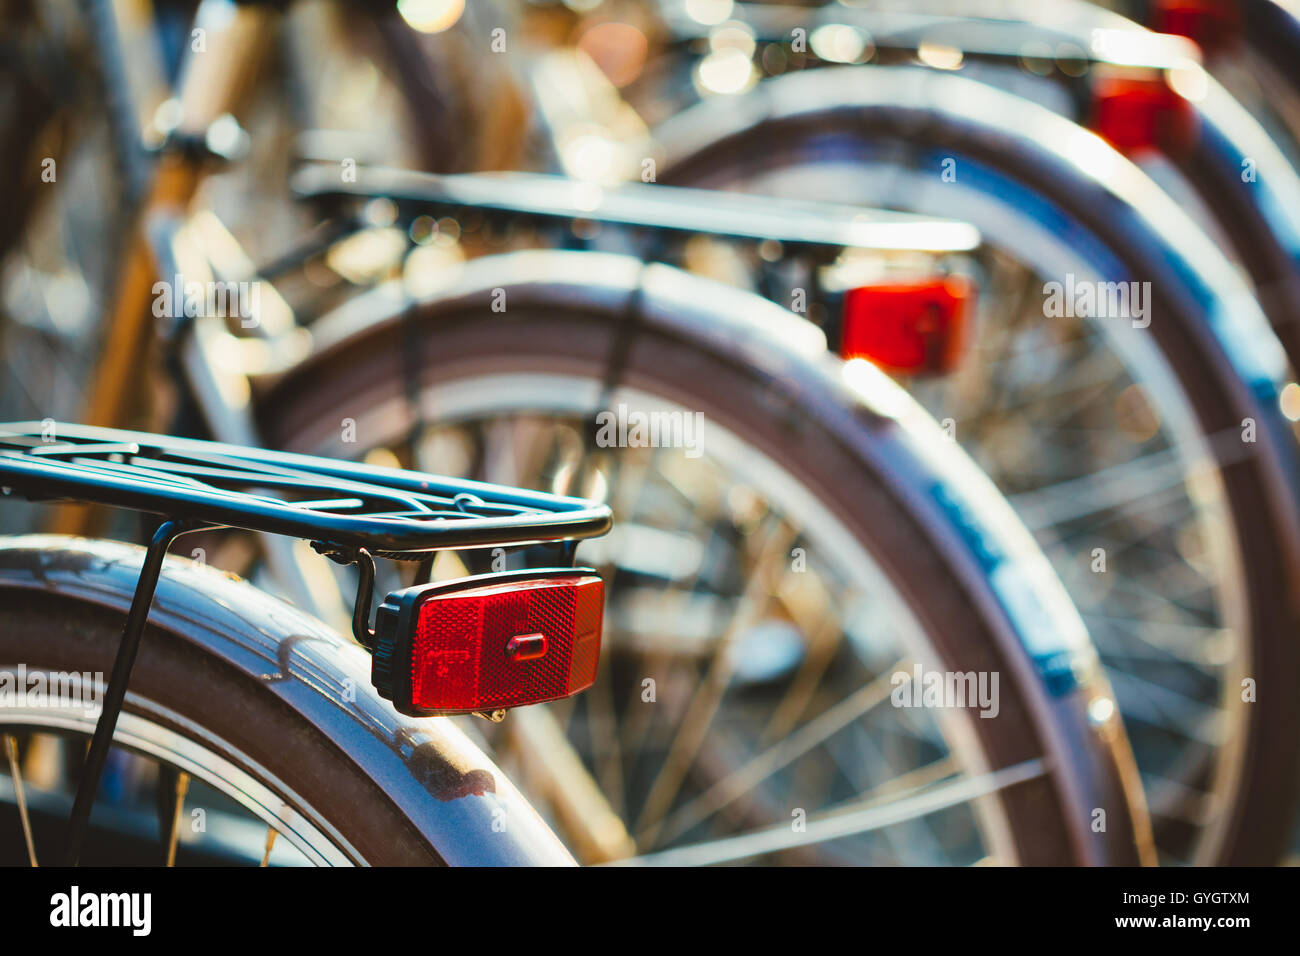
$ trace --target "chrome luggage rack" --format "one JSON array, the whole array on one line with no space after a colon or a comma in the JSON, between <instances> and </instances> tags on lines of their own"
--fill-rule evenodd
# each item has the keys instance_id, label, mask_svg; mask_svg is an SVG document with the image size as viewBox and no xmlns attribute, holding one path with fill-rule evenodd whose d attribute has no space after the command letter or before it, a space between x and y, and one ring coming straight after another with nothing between
<instances>
[{"instance_id":1,"label":"chrome luggage rack","mask_svg":"<svg viewBox=\"0 0 1300 956\"><path fill-rule=\"evenodd\" d=\"M353 619L354 637L370 649L369 619L374 579L373 555L423 562L420 573L427 577L435 551L556 543L569 565L578 540L605 534L611 526L610 508L587 501L496 485L322 458L144 433L46 422L0 423L0 493L41 501L71 500L126 509L160 517L146 552L74 803L65 860L75 866L166 552L176 538L190 532L234 528L307 539L317 551L342 564L358 564L360 581Z\"/></svg>"}]
</instances>

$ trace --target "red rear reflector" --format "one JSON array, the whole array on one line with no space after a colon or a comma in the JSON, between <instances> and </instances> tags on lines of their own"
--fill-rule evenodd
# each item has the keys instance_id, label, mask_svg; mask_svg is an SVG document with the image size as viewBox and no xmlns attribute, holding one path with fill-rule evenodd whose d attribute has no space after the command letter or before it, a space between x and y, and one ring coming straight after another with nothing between
<instances>
[{"instance_id":1,"label":"red rear reflector","mask_svg":"<svg viewBox=\"0 0 1300 956\"><path fill-rule=\"evenodd\" d=\"M1148 17L1148 25L1156 32L1183 36L1198 44L1207 54L1214 54L1234 44L1239 37L1242 24L1242 13L1239 0L1152 0Z\"/></svg>"},{"instance_id":2,"label":"red rear reflector","mask_svg":"<svg viewBox=\"0 0 1300 956\"><path fill-rule=\"evenodd\" d=\"M529 705L567 697L593 684L599 653L603 608L603 581L591 571L566 569L560 571L512 572L419 587L389 595L377 616L374 679L377 688L405 714L470 713Z\"/></svg>"},{"instance_id":3,"label":"red rear reflector","mask_svg":"<svg viewBox=\"0 0 1300 956\"><path fill-rule=\"evenodd\" d=\"M1148 149L1175 151L1189 148L1194 142L1197 130L1197 120L1193 105L1169 86L1162 73L1139 76L1097 74L1093 82L1090 127L1122 152L1132 152Z\"/></svg>"},{"instance_id":4,"label":"red rear reflector","mask_svg":"<svg viewBox=\"0 0 1300 956\"><path fill-rule=\"evenodd\" d=\"M971 280L958 276L867 285L851 289L845 293L841 349L843 358L864 358L889 371L916 374L948 372L957 366L966 338L966 327L973 309L976 288Z\"/></svg>"}]
</instances>

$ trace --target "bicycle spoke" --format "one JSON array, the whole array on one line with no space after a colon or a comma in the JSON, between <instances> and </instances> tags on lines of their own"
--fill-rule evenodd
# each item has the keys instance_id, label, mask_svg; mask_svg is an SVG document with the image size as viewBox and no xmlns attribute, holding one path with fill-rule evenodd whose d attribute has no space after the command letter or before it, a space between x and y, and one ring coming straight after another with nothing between
<instances>
[{"instance_id":1,"label":"bicycle spoke","mask_svg":"<svg viewBox=\"0 0 1300 956\"><path fill-rule=\"evenodd\" d=\"M840 802L827 805L822 812L827 819L868 799L881 799L895 793L919 789L961 773L961 767L951 753L939 759L890 778L891 766L881 746L882 740L859 723L849 728L849 734L835 738L835 746L828 746L827 751L837 759L845 776L859 781L859 795ZM916 859L926 865L944 865L947 861L929 817L885 829L880 833L894 854L891 863L900 863ZM870 779L883 779L883 783L873 787L866 785ZM850 855L851 862L858 862Z\"/></svg>"},{"instance_id":2,"label":"bicycle spoke","mask_svg":"<svg viewBox=\"0 0 1300 956\"><path fill-rule=\"evenodd\" d=\"M189 774L183 771L175 771L175 778L172 796L172 809L170 823L168 830L166 844L167 848L166 861L166 867L174 867L178 847L180 827L184 806L184 802L190 781Z\"/></svg>"},{"instance_id":3,"label":"bicycle spoke","mask_svg":"<svg viewBox=\"0 0 1300 956\"><path fill-rule=\"evenodd\" d=\"M26 801L25 792L18 756L17 741L15 735L5 734L3 740L15 793L15 798L28 857L31 867L38 867L33 835Z\"/></svg>"},{"instance_id":4,"label":"bicycle spoke","mask_svg":"<svg viewBox=\"0 0 1300 956\"><path fill-rule=\"evenodd\" d=\"M796 833L785 823L726 838L663 851L629 860L625 864L665 866L700 866L731 862L865 833L926 816L1046 775L1046 764L1040 757L976 777L960 778L931 787L907 792L895 799L883 803L870 800L847 806L833 815L822 814L808 820L804 832Z\"/></svg>"},{"instance_id":5,"label":"bicycle spoke","mask_svg":"<svg viewBox=\"0 0 1300 956\"><path fill-rule=\"evenodd\" d=\"M1214 705L1199 701L1136 675L1117 671L1111 676L1117 699L1124 703L1125 721L1149 723L1162 727L1169 726L1179 728L1181 737L1211 746L1220 746L1222 710Z\"/></svg>"},{"instance_id":6,"label":"bicycle spoke","mask_svg":"<svg viewBox=\"0 0 1300 956\"><path fill-rule=\"evenodd\" d=\"M273 827L268 825L264 853L259 866L261 868L265 868L269 866L269 859L278 833Z\"/></svg>"},{"instance_id":7,"label":"bicycle spoke","mask_svg":"<svg viewBox=\"0 0 1300 956\"><path fill-rule=\"evenodd\" d=\"M808 752L888 698L892 689L892 675L897 672L910 673L911 663L904 659L896 662L873 681L818 716L777 744L757 755L740 768L683 806L661 824L668 840L682 833L748 792L765 779Z\"/></svg>"},{"instance_id":8,"label":"bicycle spoke","mask_svg":"<svg viewBox=\"0 0 1300 956\"><path fill-rule=\"evenodd\" d=\"M783 738L792 731L812 700L826 670L834 660L843 640L843 630L836 614L832 597L818 579L810 579L819 589L820 618L810 627L800 629L806 636L806 651L798 671L772 713L759 738L762 744Z\"/></svg>"},{"instance_id":9,"label":"bicycle spoke","mask_svg":"<svg viewBox=\"0 0 1300 956\"><path fill-rule=\"evenodd\" d=\"M1102 512L1115 511L1122 514L1142 506L1144 499L1159 493L1181 488L1188 479L1176 450L1164 449L1082 477L1073 478L1007 497L1030 531L1038 531Z\"/></svg>"},{"instance_id":10,"label":"bicycle spoke","mask_svg":"<svg viewBox=\"0 0 1300 956\"><path fill-rule=\"evenodd\" d=\"M763 569L776 556L783 558L795 536L794 530L778 519L756 550L758 555L753 572L749 575L740 601L715 647L710 665L691 700L674 736L663 765L656 776L635 826L639 845L650 845L654 840L663 816L677 795L684 777L706 736L729 680L734 663L728 651L736 636L759 619L767 582Z\"/></svg>"},{"instance_id":11,"label":"bicycle spoke","mask_svg":"<svg viewBox=\"0 0 1300 956\"><path fill-rule=\"evenodd\" d=\"M539 791L547 794L553 805L557 821L564 833L577 842L575 850L582 859L601 862L622 858L634 854L635 846L623 822L567 737L559 720L546 708L523 708L511 714L509 736L523 771L524 779L539 781Z\"/></svg>"},{"instance_id":12,"label":"bicycle spoke","mask_svg":"<svg viewBox=\"0 0 1300 956\"><path fill-rule=\"evenodd\" d=\"M646 707L636 707L624 722L623 733L625 751L632 753L641 752L651 725L654 708ZM667 648L650 647L644 650L641 657L643 674L647 676L662 674L675 663L672 651ZM701 585L703 566L702 562L692 576L670 593L675 594L678 614L683 615L691 599ZM716 528L711 528L708 543L712 543L717 534ZM665 593L665 600L670 596Z\"/></svg>"},{"instance_id":13,"label":"bicycle spoke","mask_svg":"<svg viewBox=\"0 0 1300 956\"><path fill-rule=\"evenodd\" d=\"M613 698L612 680L608 679L612 655L605 654L597 665L605 680L598 679L587 694L588 719L593 739L593 749L602 756L595 759L597 779L620 815L627 813L622 750L618 719ZM620 513L632 514L645 486L651 469L649 461L627 461L628 455L612 456L608 475L610 488L614 493L608 503ZM613 560L603 571L606 593L614 593L619 561ZM628 477L616 480L625 473Z\"/></svg>"}]
</instances>

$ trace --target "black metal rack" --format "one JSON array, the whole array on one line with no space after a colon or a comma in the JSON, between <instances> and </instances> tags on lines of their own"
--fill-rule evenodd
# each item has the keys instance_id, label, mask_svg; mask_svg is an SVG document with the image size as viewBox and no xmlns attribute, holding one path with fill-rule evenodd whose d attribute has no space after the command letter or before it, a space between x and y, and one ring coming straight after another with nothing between
<instances>
[{"instance_id":1,"label":"black metal rack","mask_svg":"<svg viewBox=\"0 0 1300 956\"><path fill-rule=\"evenodd\" d=\"M50 423L0 423L0 487L31 499L66 498L161 515L191 525L240 528L319 541L334 546L416 556L421 552L571 540L601 535L610 528L610 509L583 500L483 483L315 457L127 431Z\"/></svg>"},{"instance_id":2,"label":"black metal rack","mask_svg":"<svg viewBox=\"0 0 1300 956\"><path fill-rule=\"evenodd\" d=\"M495 485L314 457L127 431L46 422L0 423L0 491L34 500L71 499L158 515L161 520L147 548L73 806L65 862L76 864L166 552L177 536L199 530L237 528L303 538L338 562L359 564L360 586L354 612L353 632L366 647L374 568L371 552L398 558L424 558L438 550L564 542L605 534L612 522L609 508L586 501Z\"/></svg>"}]
</instances>

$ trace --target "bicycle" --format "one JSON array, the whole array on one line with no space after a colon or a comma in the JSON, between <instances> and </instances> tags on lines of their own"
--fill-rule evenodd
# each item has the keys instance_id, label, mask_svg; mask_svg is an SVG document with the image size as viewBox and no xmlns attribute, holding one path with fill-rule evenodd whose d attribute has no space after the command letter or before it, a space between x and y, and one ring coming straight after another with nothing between
<instances>
[{"instance_id":1,"label":"bicycle","mask_svg":"<svg viewBox=\"0 0 1300 956\"><path fill-rule=\"evenodd\" d=\"M732 14L753 33L755 43L786 50L793 32L841 31L870 38L873 63L895 66L917 64L942 72L956 72L1031 100L1099 133L1157 180L1208 233L1220 229L1236 264L1251 276L1258 299L1294 367L1300 351L1294 305L1300 281L1300 178L1272 134L1203 68L1198 48L1177 38L1152 34L1133 22L1080 0L1062 0L1051 5L936 0L894 8L884 4L861 10L791 8L773 4L738 4ZM1250 0L1242 17L1253 48L1285 45L1284 13L1269 0ZM704 26L673 10L674 48L704 39ZM822 86L803 89L826 108L837 102L831 86L845 87L848 75L840 72ZM665 130L669 154L677 152L687 132L685 116ZM839 65L812 52L800 57L802 70ZM1190 17L1187 30L1210 44L1215 20L1211 14L1199 31ZM1183 22L1169 9L1154 9L1150 17L1166 27ZM1217 12L1232 20L1230 3ZM1223 50L1211 48L1212 63ZM1273 44L1262 42L1270 30Z\"/></svg>"},{"instance_id":2,"label":"bicycle","mask_svg":"<svg viewBox=\"0 0 1300 956\"><path fill-rule=\"evenodd\" d=\"M1167 854L1183 859L1271 859L1291 816L1292 723L1300 718L1282 693L1272 716L1238 702L1241 679L1259 673L1294 673L1296 649L1288 639L1292 570L1259 587L1244 567L1294 568L1294 452L1276 399L1285 380L1282 354L1248 292L1190 222L1111 150L1046 111L949 76L900 68L855 67L766 81L740 108L724 97L687 112L660 129L660 182L887 205L926 215L955 215L975 221L990 250L965 251L982 271L980 285L1014 308L1015 324L981 301L983 329L959 374L910 382L935 417L961 424L960 435L1015 500L1098 632L1134 726ZM393 198L405 224L419 204L432 216L457 216L460 209L623 222L615 190L604 207L547 209L548 181L518 177L471 180L369 171L355 184L340 183L323 167L299 178L300 189L313 196ZM1059 335L1045 337L1035 318L1034 293L1047 282L1070 273L1106 282L1156 276L1158 328L1150 336L1095 315L1058 320ZM1096 546L1143 562L1129 580L1140 585L1173 574L1203 584L1203 599L1173 608L1156 583L1129 597L1116 621L1105 576L1084 573ZM849 323L869 324L872 305L850 310L805 270L792 280L780 274L781 262L757 264L755 286L780 302L793 284L814 288L815 317L838 352ZM1069 447L1080 428L1115 439L1080 456L1043 459L1041 445ZM1149 465L1148 510L1133 522L1132 475ZM1057 397L1067 389L1099 391L1103 398L1078 409ZM1205 624L1233 635L1227 651L1198 643ZM1242 440L1247 422L1260 423L1268 450L1259 455ZM1040 381L1033 353L1050 355L1059 373ZM382 328L404 307L392 301L372 307ZM1070 150L1086 148L1096 165L1083 171ZM1136 429L1108 418L1111 409L1137 417ZM963 173L938 185L945 159ZM1249 470L1259 479L1252 490L1233 490ZM999 410L1005 404L1035 409L1010 419ZM303 435L304 413L279 433ZM1186 633L1185 650L1170 646L1173 627ZM900 368L903 376L939 370L927 364ZM311 374L293 377L294 389L311 389ZM363 323L361 306L346 311L353 326ZM1266 500L1270 517L1247 514ZM1151 548L1153 521L1164 543ZM934 351L945 353L948 341L939 333ZM1151 643L1170 659L1151 660ZM1025 441L1027 423L1042 439Z\"/></svg>"},{"instance_id":3,"label":"bicycle","mask_svg":"<svg viewBox=\"0 0 1300 956\"><path fill-rule=\"evenodd\" d=\"M1104 145L1048 111L954 76L905 67L837 67L763 81L744 109L720 99L685 112L660 131L666 157L658 177L665 183L814 198L832 195L909 211L969 218L999 252L986 260L993 284L1010 290L1011 316L990 316L1005 334L988 333L962 373L942 380L912 380L915 393L935 416L969 424L961 433L1036 533L1085 614L1112 669L1147 777L1161 845L1175 858L1267 861L1279 851L1291 817L1292 733L1273 730L1300 717L1287 704L1274 720L1228 732L1244 756L1224 752L1222 767L1208 776L1199 722L1176 696L1153 706L1153 684L1185 694L1196 680L1141 669L1152 645L1171 653L1167 626L1143 638L1140 624L1162 592L1157 584L1127 597L1135 623L1116 613L1104 577L1086 572L1099 544L1107 554L1145 552L1143 575L1182 566L1187 579L1207 582L1209 601L1177 612L1187 627L1185 660L1206 660L1195 644L1207 619L1233 630L1237 663L1220 672L1218 712L1231 722L1263 716L1235 705L1241 678L1260 669L1295 674L1290 571L1247 598L1254 584L1231 570L1233 559L1257 568L1255 530L1267 523L1272 568L1292 565L1294 497L1293 441L1278 399L1288 378L1282 351L1244 285L1186 216ZM1153 305L1150 330L1099 315L1056 318L1052 335L1041 324L1043 292L1073 275L1103 281L1144 281L1175 298ZM1151 516L1128 517L1143 500L1122 477L1136 472L1123 466L1163 449L1184 461L1160 488L1150 485ZM1181 482L1183 511L1220 556L1208 562L1184 557L1174 503ZM1071 447L1076 428L1114 438L1107 446L1089 445L1097 460L1044 459L1042 447ZM1264 778L1213 800L1224 811L1214 824L1201 815L1199 795L1243 779L1239 772ZM1244 422L1260 423L1272 448L1262 456L1240 442ZM1153 559L1151 530L1167 521L1169 563ZM1207 461L1227 481L1202 511ZM1266 486L1276 490L1274 518L1250 516ZM1231 490L1243 472L1272 471L1253 492ZM1042 437L1027 442L1023 417L1007 418L1003 406L1024 409ZM1058 388L1096 395L1085 407L1061 404ZM1234 592L1258 608L1234 624L1223 613L1239 604ZM1133 400L1144 423L1126 439L1125 410ZM953 182L939 179L946 160L959 170ZM1176 750L1166 745L1169 730L1186 735ZM1047 364L1061 371L1043 380L1036 373ZM1193 271L1201 278L1175 293ZM1207 376L1220 379L1211 399Z\"/></svg>"},{"instance_id":4,"label":"bicycle","mask_svg":"<svg viewBox=\"0 0 1300 956\"><path fill-rule=\"evenodd\" d=\"M1241 680L1258 672L1294 673L1290 571L1256 588L1243 568L1294 566L1294 463L1282 403L1285 364L1250 295L1197 230L1113 154L1032 106L937 73L931 80L906 67L827 67L827 75L768 79L751 94L704 103L658 128L660 183L839 200L970 219L978 225L985 248L965 248L960 267L979 275L981 331L958 371L927 356L950 354L953 336L933 334L919 363L895 367L936 417L951 422L1035 530L1097 633L1131 718L1166 854L1178 860L1266 860L1277 852L1290 819L1296 709L1277 695L1272 716L1238 702ZM1295 227L1282 196L1294 193L1294 174L1252 121L1208 78L1209 96L1184 103L1207 132L1193 142L1162 142L1210 206L1256 283L1270 324L1284 346L1294 346L1291 297ZM978 19L909 14L893 19L855 10L795 11L742 5L734 12L757 27L758 39L781 44L789 31L772 24L861 24L882 53L901 57L951 37L983 79L996 81L998 64L1019 63L1024 42L1072 43L1078 57L1038 82L1040 98L1064 114L1085 121L1094 78L1117 65L1092 40L1092 29L1129 30L1127 20L1075 3L1036 23L997 23L1011 38L971 32ZM552 184L527 178L462 180L367 172L364 183L340 184L324 167L298 179L308 196L385 196L454 219L465 208L528 223L539 215L625 224L615 192L601 208L544 209ZM1161 328L1149 337L1098 317L1066 317L1047 338L1035 322L1035 292L1065 275L1103 283L1154 276L1181 304L1155 303ZM837 352L890 301L861 286L856 308L821 286L812 269L782 273L798 254L787 241L777 262L746 257L755 288L778 302L812 286L812 316ZM1100 543L1107 556L1141 561L1117 615L1105 576L1084 572ZM1138 32L1125 49L1124 68L1162 72L1175 63L1166 47ZM1163 598L1158 582L1172 575L1200 583L1194 604ZM1263 423L1273 462L1258 459L1242 440L1250 423ZM1078 450L1078 430L1115 439L1044 461L1042 444ZM1051 355L1059 374L1040 382L1029 354ZM922 317L943 296L906 284ZM1149 464L1148 494L1134 503L1128 481ZM1258 161L1261 177L1247 186L1239 176L1242 156ZM1092 391L1093 402L1059 417L1072 392ZM1254 490L1233 490L1248 469L1258 473ZM1009 418L1001 408L1034 403L1035 410ZM946 162L965 174L936 185ZM1206 396L1205 368L1213 369L1217 398ZM402 86L411 103L426 102L418 89ZM1266 499L1269 518L1246 513ZM1138 209L1137 218L1116 209L1116 200ZM1080 171L1080 149L1095 166ZM1197 359L1180 353L1196 340ZM1200 642L1207 624L1218 637ZM1172 255L1178 274L1161 267Z\"/></svg>"},{"instance_id":5,"label":"bicycle","mask_svg":"<svg viewBox=\"0 0 1300 956\"><path fill-rule=\"evenodd\" d=\"M187 792L201 786L224 831L238 835L235 810L267 827L261 864L267 865L277 836L317 866L373 863L554 864L572 861L552 833L487 758L447 723L402 716L478 712L499 721L507 708L577 693L592 684L600 641L603 584L593 571L571 565L575 541L609 531L609 508L577 500L433 476L139 433L42 423L0 425L0 481L7 496L72 498L158 516L147 550L112 542L42 536L0 538L0 661L27 681L0 709L0 721L27 859L37 866L38 851L18 754L61 739L75 798L47 785L30 806L45 821L72 806L62 858L70 866L142 841L121 818L92 816L109 755L150 761L157 774L159 862L176 863ZM290 606L226 574L166 555L178 536L216 527L239 527L309 540L336 560L363 564L351 643ZM411 586L389 595L370 624L374 555L429 566L436 551L534 543L555 562L548 567L429 585L417 569ZM198 841L219 860L240 856L221 834ZM25 693L40 676L49 696ZM243 854L256 860L264 845L256 840ZM83 762L76 741L88 735Z\"/></svg>"},{"instance_id":6,"label":"bicycle","mask_svg":"<svg viewBox=\"0 0 1300 956\"><path fill-rule=\"evenodd\" d=\"M678 544L698 535L734 558L728 561L646 564L655 549L625 544L598 563L621 568L641 592L669 590L685 609L703 603L705 616L737 621L716 641L705 632L694 653L668 649L679 673L657 670L678 718L738 715L737 729L753 734L744 714L766 698L778 719L759 740L706 734L708 719L675 720L689 735L635 751L669 768L669 774L628 788L643 826L619 813L616 782L593 805L553 720L537 707L504 728L550 746L538 763L551 772L552 812L592 860L621 857L630 850L690 845L699 862L811 851L878 860L1138 861L1149 853L1123 734L1095 676L1084 632L1036 550L982 476L895 387L864 363L843 365L829 358L822 334L772 304L637 259L574 253L525 253L470 263L459 284L430 302L405 302L463 338L406 340L405 304L376 324L372 296L350 308L365 320L363 341L347 344L348 307L315 325L321 360L278 368L277 392L244 380L255 406L229 403L231 370L217 358L231 340L224 315L201 315L174 328L174 353L216 437L255 436L271 414L285 427L269 437L330 447L341 438L332 415L295 428L288 412L295 379L325 384L323 359L366 368L365 388L331 398L332 407L346 407L365 443L338 452L454 458L457 426L488 433L498 418L509 449L519 407L492 403L525 387L543 409L538 443L547 483L591 491L645 488L648 494L625 505L642 515L640 541L666 531ZM590 413L631 385L654 411L705 411L715 434L701 464L653 451L586 453ZM1007 680L998 717L934 721L929 714L878 708L900 661L914 657L962 672L1000 673ZM857 725L865 712L892 748L818 792L807 788L810 771L836 774L845 743L827 735ZM181 230L151 222L162 274L233 275L193 254L202 229ZM812 635L826 631L814 655L778 666L734 666L756 655L723 652L788 647L791 628L767 628L794 612ZM807 836L773 845L775 829L734 844L698 835L742 836L793 798L812 809ZM813 627L818 602L755 604L769 586L786 580L825 596L837 624L855 607L852 629ZM717 504L709 518L686 515L673 476ZM603 785L632 770L580 741ZM211 57L216 37L210 32L207 68L240 71L239 56ZM207 110L176 130L193 144L213 115ZM636 587L620 591L619 607L646 621ZM510 362L546 354L555 361L540 377ZM607 821L643 832L582 833L583 826ZM1086 807L1107 809L1111 825L1094 833ZM812 559L811 569L781 566L796 548ZM487 307L498 288L512 305L499 314ZM774 414L760 423L747 413L756 403ZM175 168L170 183L194 181Z\"/></svg>"}]
</instances>

